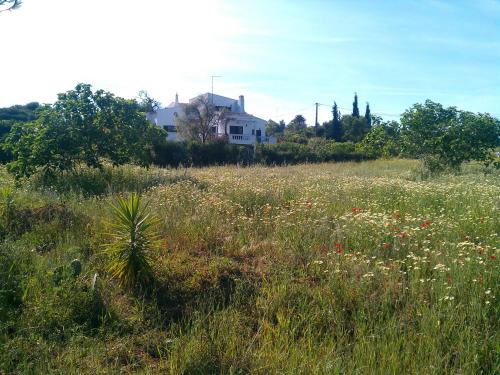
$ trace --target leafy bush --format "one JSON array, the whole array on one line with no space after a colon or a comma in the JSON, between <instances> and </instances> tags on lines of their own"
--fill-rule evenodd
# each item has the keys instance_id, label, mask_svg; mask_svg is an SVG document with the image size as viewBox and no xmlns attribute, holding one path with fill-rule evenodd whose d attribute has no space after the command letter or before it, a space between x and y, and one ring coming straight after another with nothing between
<instances>
[{"instance_id":1,"label":"leafy bush","mask_svg":"<svg viewBox=\"0 0 500 375\"><path fill-rule=\"evenodd\" d=\"M256 156L256 160L267 165L279 164L294 164L308 162L347 161L359 161L368 159L368 156L363 153L355 152L355 147L353 143L349 142L338 143L334 141L330 141L317 138L310 140L308 144L288 143L279 143L274 145L262 144L257 149Z\"/></svg>"},{"instance_id":2,"label":"leafy bush","mask_svg":"<svg viewBox=\"0 0 500 375\"><path fill-rule=\"evenodd\" d=\"M230 144L223 140L219 140L202 143L192 141L187 144L187 151L191 162L193 166L201 166L218 165L244 163L242 164L250 163L252 159L253 153L248 147L239 145Z\"/></svg>"},{"instance_id":3,"label":"leafy bush","mask_svg":"<svg viewBox=\"0 0 500 375\"><path fill-rule=\"evenodd\" d=\"M186 165L190 164L189 156L188 151L184 143L171 141L165 141L154 146L154 155L153 164L163 167L176 167L180 165Z\"/></svg>"},{"instance_id":4,"label":"leafy bush","mask_svg":"<svg viewBox=\"0 0 500 375\"><path fill-rule=\"evenodd\" d=\"M356 149L374 158L385 157L393 157L399 155L399 134L391 132L392 129L382 125L377 125L372 128L369 133L365 136L361 142L356 145Z\"/></svg>"},{"instance_id":5,"label":"leafy bush","mask_svg":"<svg viewBox=\"0 0 500 375\"><path fill-rule=\"evenodd\" d=\"M500 121L487 114L477 114L458 110L454 107L445 108L440 104L428 100L423 104L416 104L403 113L401 120L402 129L401 133L403 149L405 155L423 160L424 165L432 172L437 172L447 169L458 170L463 163L469 161L480 161L488 164L493 162L493 151L500 143Z\"/></svg>"}]
</instances>

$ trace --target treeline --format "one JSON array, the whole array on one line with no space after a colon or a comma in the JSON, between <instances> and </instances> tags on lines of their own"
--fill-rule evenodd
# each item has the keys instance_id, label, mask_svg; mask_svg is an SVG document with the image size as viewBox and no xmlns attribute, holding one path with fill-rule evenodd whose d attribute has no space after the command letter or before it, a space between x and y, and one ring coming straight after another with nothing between
<instances>
[{"instance_id":1,"label":"treeline","mask_svg":"<svg viewBox=\"0 0 500 375\"><path fill-rule=\"evenodd\" d=\"M145 114L157 103L146 95L140 101L120 98L102 90L93 91L89 84L79 84L73 90L60 94L53 105L30 104L0 109L0 162L7 164L7 170L18 178L40 173L46 176L56 175L83 166L100 169L106 162L116 165L130 163L145 166L204 166L220 164L245 164L259 163L270 165L334 161L354 161L395 156L420 159L430 171L437 172L447 169L458 169L463 162L475 160L500 166L493 151L499 146L500 132L500 121L487 114L477 114L459 110L454 107L446 108L429 100L422 104L415 104L403 113L400 121L385 122L379 117L371 115L368 103L363 117L359 114L357 94L354 99L352 114L341 115L335 102L332 111L332 120L319 125L308 127L303 116L298 115L287 125L269 121L268 132L278 137L278 145L258 144L254 147L240 146L217 140L178 142L167 141L167 132L146 120Z\"/></svg>"},{"instance_id":2,"label":"treeline","mask_svg":"<svg viewBox=\"0 0 500 375\"><path fill-rule=\"evenodd\" d=\"M232 164L248 165L253 164L277 165L334 161L360 161L374 158L361 151L357 151L354 143L350 142L341 143L317 138L306 144L287 142L281 142L277 144L259 144L254 148L246 146L231 144L221 140L202 142L165 142L155 145L153 163L163 167L167 166L176 167L180 165L189 166L202 166Z\"/></svg>"},{"instance_id":3,"label":"treeline","mask_svg":"<svg viewBox=\"0 0 500 375\"><path fill-rule=\"evenodd\" d=\"M485 164L500 167L500 163L494 152L499 147L500 133L500 121L489 114L467 112L459 110L455 107L445 107L430 100L415 104L403 113L399 121L384 121L380 116L372 115L368 102L364 116L360 115L357 95L355 94L352 113L345 115L341 114L335 102L332 108L332 119L320 125L308 126L303 116L298 114L288 125L283 121L277 123L269 119L267 126L268 133L277 137L279 141L287 144L316 145L321 139L325 142L331 141L341 144L349 144L354 147L355 153L363 158L398 157L419 159L430 172L440 172L447 169L456 170L466 161L479 161Z\"/></svg>"},{"instance_id":4,"label":"treeline","mask_svg":"<svg viewBox=\"0 0 500 375\"><path fill-rule=\"evenodd\" d=\"M357 94L355 93L351 114L342 115L335 101L332 107L332 119L320 125L308 126L304 117L299 114L287 125L283 120L278 123L269 119L266 129L266 134L275 136L281 141L285 141L299 143L307 143L308 139L317 137L332 140L339 142L351 142L356 143L361 141L367 133L371 130L373 122L379 123L383 120L377 116L372 116L369 103L366 104L365 116L361 116L360 113Z\"/></svg>"},{"instance_id":5,"label":"treeline","mask_svg":"<svg viewBox=\"0 0 500 375\"><path fill-rule=\"evenodd\" d=\"M25 105L15 105L10 107L4 108L0 108L0 143L6 135L10 132L15 123L25 123L33 121L37 119L37 110L40 108L40 104L37 102L33 102ZM0 148L0 163L5 163L13 158L7 153Z\"/></svg>"}]
</instances>

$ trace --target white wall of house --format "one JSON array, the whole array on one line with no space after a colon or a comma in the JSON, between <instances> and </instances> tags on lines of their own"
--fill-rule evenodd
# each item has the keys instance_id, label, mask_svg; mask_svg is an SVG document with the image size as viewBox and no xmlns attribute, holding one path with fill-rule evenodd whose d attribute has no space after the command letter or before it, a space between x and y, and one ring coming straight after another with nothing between
<instances>
[{"instance_id":1,"label":"white wall of house","mask_svg":"<svg viewBox=\"0 0 500 375\"><path fill-rule=\"evenodd\" d=\"M184 104L176 102L172 102L168 107L162 108L153 113L147 113L147 119L156 125L166 130L167 132L167 140L175 141L179 140L176 129L175 120L176 116L182 112Z\"/></svg>"},{"instance_id":2,"label":"white wall of house","mask_svg":"<svg viewBox=\"0 0 500 375\"><path fill-rule=\"evenodd\" d=\"M251 115L244 113L229 113L226 118L227 122L222 119L217 126L217 136L224 136L227 134L229 143L240 144L253 144L257 142L268 143L276 143L275 139L266 136L265 129L266 125L266 121Z\"/></svg>"},{"instance_id":3,"label":"white wall of house","mask_svg":"<svg viewBox=\"0 0 500 375\"><path fill-rule=\"evenodd\" d=\"M257 142L268 143L276 143L276 137L266 137L265 131L266 121L251 115L244 112L244 97L240 96L238 100L233 99L210 93L200 95L219 109L225 108L229 111L226 116L225 121L221 120L213 127L214 136L219 137L223 137L227 134L229 143L247 145L251 145ZM181 114L185 103L179 103L176 94L176 100L167 107L160 109L154 113L147 114L148 120L166 130L168 135L167 140L177 141L182 140L177 136L176 125L176 116ZM192 102L200 96L189 100ZM227 123L226 130L224 125Z\"/></svg>"}]
</instances>

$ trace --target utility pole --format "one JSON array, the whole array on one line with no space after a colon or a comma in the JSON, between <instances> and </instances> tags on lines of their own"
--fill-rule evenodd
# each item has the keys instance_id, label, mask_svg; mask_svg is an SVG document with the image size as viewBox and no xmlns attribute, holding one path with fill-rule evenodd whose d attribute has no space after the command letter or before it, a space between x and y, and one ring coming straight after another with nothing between
<instances>
[{"instance_id":1,"label":"utility pole","mask_svg":"<svg viewBox=\"0 0 500 375\"><path fill-rule=\"evenodd\" d=\"M211 77L211 103L213 106L213 92L214 78L220 78L223 76L213 75Z\"/></svg>"},{"instance_id":2,"label":"utility pole","mask_svg":"<svg viewBox=\"0 0 500 375\"><path fill-rule=\"evenodd\" d=\"M319 104L317 101L315 104L316 109L315 118L315 126L318 127L318 108Z\"/></svg>"},{"instance_id":3,"label":"utility pole","mask_svg":"<svg viewBox=\"0 0 500 375\"><path fill-rule=\"evenodd\" d=\"M318 119L318 107L321 106L327 106L324 104L316 102L315 105L316 109L315 126L315 135L319 134L318 133L319 126Z\"/></svg>"}]
</instances>

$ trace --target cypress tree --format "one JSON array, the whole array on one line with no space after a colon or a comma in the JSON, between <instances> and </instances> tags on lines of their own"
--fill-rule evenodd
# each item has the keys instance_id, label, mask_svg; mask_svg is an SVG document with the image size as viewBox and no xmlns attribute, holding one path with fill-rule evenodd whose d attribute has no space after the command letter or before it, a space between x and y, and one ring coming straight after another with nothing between
<instances>
[{"instance_id":1,"label":"cypress tree","mask_svg":"<svg viewBox=\"0 0 500 375\"><path fill-rule=\"evenodd\" d=\"M355 93L353 105L353 109L352 116L355 117L359 117L359 113L358 102L357 93Z\"/></svg>"},{"instance_id":2,"label":"cypress tree","mask_svg":"<svg viewBox=\"0 0 500 375\"><path fill-rule=\"evenodd\" d=\"M336 102L334 100L333 111L332 109L333 116L332 131L331 136L335 141L339 142L341 139L342 135L342 131L340 119L340 113L337 106Z\"/></svg>"},{"instance_id":3,"label":"cypress tree","mask_svg":"<svg viewBox=\"0 0 500 375\"><path fill-rule=\"evenodd\" d=\"M370 130L371 128L372 122L370 109L369 104L367 101L365 116L367 129Z\"/></svg>"}]
</instances>

